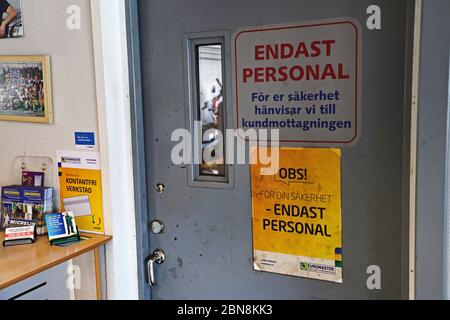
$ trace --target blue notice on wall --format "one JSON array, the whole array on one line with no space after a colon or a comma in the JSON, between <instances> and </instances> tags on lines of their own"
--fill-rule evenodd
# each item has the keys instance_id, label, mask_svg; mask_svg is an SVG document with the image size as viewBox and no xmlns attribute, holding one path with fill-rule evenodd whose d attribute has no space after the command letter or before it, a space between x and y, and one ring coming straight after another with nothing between
<instances>
[{"instance_id":1,"label":"blue notice on wall","mask_svg":"<svg viewBox=\"0 0 450 320\"><path fill-rule=\"evenodd\" d=\"M95 136L94 132L75 132L75 144L78 149L94 149L95 147Z\"/></svg>"}]
</instances>

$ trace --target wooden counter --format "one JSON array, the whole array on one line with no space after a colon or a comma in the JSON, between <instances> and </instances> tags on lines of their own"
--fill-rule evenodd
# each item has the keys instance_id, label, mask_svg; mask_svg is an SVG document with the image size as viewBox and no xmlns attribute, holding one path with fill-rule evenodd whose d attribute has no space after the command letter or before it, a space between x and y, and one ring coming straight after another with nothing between
<instances>
[{"instance_id":1,"label":"wooden counter","mask_svg":"<svg viewBox=\"0 0 450 320\"><path fill-rule=\"evenodd\" d=\"M82 238L88 238L78 243L64 248L50 245L47 237L41 237L33 244L7 247L3 247L4 232L0 232L0 290L8 287L64 262L88 252L94 249L96 264L95 271L98 283L100 278L99 274L99 259L98 248L110 241L113 237L93 234L81 234ZM101 299L101 291L97 282L97 297Z\"/></svg>"}]
</instances>

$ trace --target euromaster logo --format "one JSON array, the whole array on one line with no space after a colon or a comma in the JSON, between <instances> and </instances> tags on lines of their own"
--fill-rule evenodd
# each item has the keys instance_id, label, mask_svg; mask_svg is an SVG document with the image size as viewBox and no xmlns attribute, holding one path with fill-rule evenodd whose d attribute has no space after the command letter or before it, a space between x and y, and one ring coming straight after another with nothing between
<instances>
[{"instance_id":1,"label":"euromaster logo","mask_svg":"<svg viewBox=\"0 0 450 320\"><path fill-rule=\"evenodd\" d=\"M61 157L61 161L62 163L73 164L81 164L81 158L67 157Z\"/></svg>"},{"instance_id":2,"label":"euromaster logo","mask_svg":"<svg viewBox=\"0 0 450 320\"><path fill-rule=\"evenodd\" d=\"M301 262L300 265L300 269L303 271L309 271L309 264L304 262Z\"/></svg>"},{"instance_id":3,"label":"euromaster logo","mask_svg":"<svg viewBox=\"0 0 450 320\"><path fill-rule=\"evenodd\" d=\"M315 272L329 274L336 274L336 268L333 266L324 265L315 263L300 262L300 267L301 271L308 272Z\"/></svg>"}]
</instances>

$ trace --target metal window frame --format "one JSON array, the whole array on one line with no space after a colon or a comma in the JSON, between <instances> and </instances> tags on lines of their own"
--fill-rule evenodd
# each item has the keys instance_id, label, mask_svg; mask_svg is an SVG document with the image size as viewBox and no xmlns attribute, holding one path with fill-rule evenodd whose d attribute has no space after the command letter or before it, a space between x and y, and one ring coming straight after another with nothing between
<instances>
[{"instance_id":1,"label":"metal window frame","mask_svg":"<svg viewBox=\"0 0 450 320\"><path fill-rule=\"evenodd\" d=\"M231 77L231 37L229 31L214 31L212 32L188 33L183 36L183 52L184 66L186 118L186 128L191 131L192 140L191 142L192 146L196 146L194 133L195 129L194 122L200 118L198 107L198 96L199 96L197 71L198 69L198 64L196 60L197 54L196 50L197 46L218 44L222 46L222 68L223 102L224 106L223 117L223 122L224 130L223 135L225 140L226 136L225 129L233 127L232 120ZM234 189L234 181L233 166L225 163L225 176L200 175L199 165L193 164L188 164L187 177L188 185L192 187L223 189ZM194 154L192 154L192 163L194 163ZM226 143L224 140L224 149L226 149Z\"/></svg>"}]
</instances>

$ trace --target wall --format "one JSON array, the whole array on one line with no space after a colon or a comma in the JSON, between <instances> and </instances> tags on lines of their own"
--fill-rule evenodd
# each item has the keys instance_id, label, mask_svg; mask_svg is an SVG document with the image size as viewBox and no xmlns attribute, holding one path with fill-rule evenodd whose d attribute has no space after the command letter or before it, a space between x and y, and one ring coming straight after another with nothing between
<instances>
[{"instance_id":1,"label":"wall","mask_svg":"<svg viewBox=\"0 0 450 320\"><path fill-rule=\"evenodd\" d=\"M449 298L447 285L449 269L447 241L449 237L448 224L449 201L448 194L450 178L449 173L449 85L450 27L450 21L448 17L450 10L450 3L446 1L423 1L422 18L422 33L420 78L419 89L417 187L416 253L416 299L438 299Z\"/></svg>"},{"instance_id":2,"label":"wall","mask_svg":"<svg viewBox=\"0 0 450 320\"><path fill-rule=\"evenodd\" d=\"M107 290L109 299L134 299L138 298L137 277L136 238L130 120L130 105L128 89L128 65L124 0L22 0L23 17L25 28L25 38L0 40L0 55L51 55L54 124L44 125L0 121L0 185L15 183L14 160L17 156L49 156L55 161L55 150L74 150L74 131L95 131L97 144L95 151L101 151L105 230L109 234L114 234L114 239L106 248ZM92 269L93 262L91 253L73 261L82 268L82 291L75 291L75 297L85 299L95 298L93 272L83 272ZM67 7L74 4L80 6L82 17L81 30L71 31L66 28ZM55 166L51 179L54 186L58 186Z\"/></svg>"},{"instance_id":3,"label":"wall","mask_svg":"<svg viewBox=\"0 0 450 320\"><path fill-rule=\"evenodd\" d=\"M55 161L55 150L74 150L74 131L86 131L95 132L98 141L98 127L96 101L96 94L90 6L90 0L22 0L22 6L25 31L25 37L18 39L6 39L0 40L0 55L51 55L51 60L54 120L54 124L49 125L0 121L0 186L15 183L14 160L16 156L43 156L50 157ZM66 10L68 6L74 4L80 6L82 15L81 30L70 31L66 27ZM74 263L84 266L90 264L91 257L83 257ZM52 176L53 185L57 186L57 174L55 165ZM95 298L95 294L82 294L84 298ZM90 285L90 281L82 281L87 284L83 288ZM92 276L88 272L85 276Z\"/></svg>"},{"instance_id":4,"label":"wall","mask_svg":"<svg viewBox=\"0 0 450 320\"><path fill-rule=\"evenodd\" d=\"M18 39L4 39L0 41L0 55L51 55L54 121L52 125L10 122L0 121L1 150L3 154L0 158L0 185L13 183L15 176L13 170L14 159L18 156L47 156L55 160L55 150L74 150L74 131L95 131L98 137L95 83L92 37L90 18L90 6L88 0L78 0L77 4L82 8L82 30L71 31L66 28L66 8L75 1L61 0L22 0L25 31L25 37ZM56 168L53 173L53 185L57 185Z\"/></svg>"}]
</instances>

